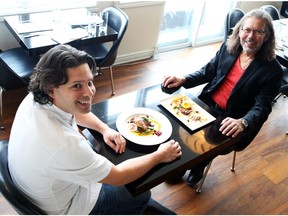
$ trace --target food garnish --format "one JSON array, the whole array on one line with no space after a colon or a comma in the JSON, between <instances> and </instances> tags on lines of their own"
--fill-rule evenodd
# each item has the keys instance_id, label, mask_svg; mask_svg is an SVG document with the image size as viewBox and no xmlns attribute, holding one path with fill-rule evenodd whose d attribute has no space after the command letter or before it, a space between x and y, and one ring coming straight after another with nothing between
<instances>
[{"instance_id":1,"label":"food garnish","mask_svg":"<svg viewBox=\"0 0 288 216\"><path fill-rule=\"evenodd\" d=\"M160 124L155 120L148 115L137 115L135 116L134 116L128 120L128 126L131 132L136 135L140 136L144 136L153 135L159 136L163 133L160 130Z\"/></svg>"},{"instance_id":2,"label":"food garnish","mask_svg":"<svg viewBox=\"0 0 288 216\"><path fill-rule=\"evenodd\" d=\"M195 104L185 95L180 95L173 99L170 104L173 107L171 108L176 110L176 114L180 116L183 115L187 118L187 122L195 122L199 121L201 122L207 120L207 118L205 118L203 114L201 114L197 109L196 111Z\"/></svg>"}]
</instances>

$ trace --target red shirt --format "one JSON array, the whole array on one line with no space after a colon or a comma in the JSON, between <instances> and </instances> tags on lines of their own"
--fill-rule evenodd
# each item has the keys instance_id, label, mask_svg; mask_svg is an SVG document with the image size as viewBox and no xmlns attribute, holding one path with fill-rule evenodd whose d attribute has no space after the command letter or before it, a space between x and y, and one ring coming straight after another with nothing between
<instances>
[{"instance_id":1,"label":"red shirt","mask_svg":"<svg viewBox=\"0 0 288 216\"><path fill-rule=\"evenodd\" d=\"M212 98L224 111L226 108L227 102L230 95L234 87L242 75L244 71L245 70L241 68L240 63L240 59L239 56L237 60L235 63L228 74L226 78L222 84L217 91L213 94L212 93Z\"/></svg>"}]
</instances>

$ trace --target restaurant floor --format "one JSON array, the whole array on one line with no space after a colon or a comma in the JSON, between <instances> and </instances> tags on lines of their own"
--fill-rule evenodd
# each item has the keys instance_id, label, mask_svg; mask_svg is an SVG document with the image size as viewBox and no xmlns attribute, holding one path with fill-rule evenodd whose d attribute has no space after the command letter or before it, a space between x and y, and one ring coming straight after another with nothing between
<instances>
[{"instance_id":1,"label":"restaurant floor","mask_svg":"<svg viewBox=\"0 0 288 216\"><path fill-rule=\"evenodd\" d=\"M288 214L288 167L285 165L288 161L288 135L285 134L288 130L288 99L281 96L273 106L273 110L271 114L256 138L247 149L241 152L237 153L236 162L236 170L234 173L229 170L232 162L232 153L224 156L220 156L215 159L208 174L201 194L197 194L194 189L186 184L187 172L181 181L173 184L165 182L152 189L153 198L170 209L181 215L190 214L202 215L211 214L215 215L250 214ZM151 59L145 61L116 66L113 68L114 74L116 94L114 97L141 88L161 83L162 77L166 74L182 75L197 70L213 57L221 44L216 44L194 48L189 48L160 54ZM26 94L26 88L13 91L5 91L3 96L4 106L4 123L6 127L5 131L0 131L0 139L8 139L11 126L17 108L20 102ZM108 71L104 70L102 75L95 78L95 83L97 90L94 103L110 98L111 94ZM0 194L0 215L10 215L17 214L10 206L4 198ZM195 93L199 92L202 88L195 88Z\"/></svg>"}]
</instances>

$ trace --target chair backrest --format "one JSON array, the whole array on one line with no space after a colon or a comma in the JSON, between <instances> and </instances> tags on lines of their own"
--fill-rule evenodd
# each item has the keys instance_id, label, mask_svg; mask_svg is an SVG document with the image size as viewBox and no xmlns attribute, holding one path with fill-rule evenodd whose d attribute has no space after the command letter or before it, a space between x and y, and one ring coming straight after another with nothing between
<instances>
[{"instance_id":1,"label":"chair backrest","mask_svg":"<svg viewBox=\"0 0 288 216\"><path fill-rule=\"evenodd\" d=\"M283 1L282 4L280 11L280 13L283 17L288 18L288 2L287 1Z\"/></svg>"},{"instance_id":2,"label":"chair backrest","mask_svg":"<svg viewBox=\"0 0 288 216\"><path fill-rule=\"evenodd\" d=\"M263 10L264 10L269 13L273 20L279 20L280 18L280 14L278 10L275 6L271 5L265 5L259 8Z\"/></svg>"},{"instance_id":3,"label":"chair backrest","mask_svg":"<svg viewBox=\"0 0 288 216\"><path fill-rule=\"evenodd\" d=\"M37 63L38 59L36 57L32 57L27 54L22 48L18 47L19 48L15 48L4 51L0 53L0 69L1 73L0 80L0 86L4 87L6 90L10 90L24 87L28 85L30 78L31 74L32 76L33 69Z\"/></svg>"},{"instance_id":4,"label":"chair backrest","mask_svg":"<svg viewBox=\"0 0 288 216\"><path fill-rule=\"evenodd\" d=\"M240 9L239 8L235 8L235 9L230 10L227 15L225 21L224 36L224 40L226 40L230 34L231 34L233 30L232 30L240 19L244 16L244 12Z\"/></svg>"},{"instance_id":5,"label":"chair backrest","mask_svg":"<svg viewBox=\"0 0 288 216\"><path fill-rule=\"evenodd\" d=\"M21 214L35 215L40 214L47 214L39 208L39 207L34 204L16 187L11 178L8 168L8 141L4 140L1 140L0 143L0 191L3 196L18 213Z\"/></svg>"},{"instance_id":6,"label":"chair backrest","mask_svg":"<svg viewBox=\"0 0 288 216\"><path fill-rule=\"evenodd\" d=\"M103 11L109 13L108 24L113 29L118 32L117 40L113 42L113 44L105 58L98 66L101 67L105 67L110 66L114 63L116 59L119 46L126 31L128 24L128 17L121 9L114 7L109 7L103 10Z\"/></svg>"}]
</instances>

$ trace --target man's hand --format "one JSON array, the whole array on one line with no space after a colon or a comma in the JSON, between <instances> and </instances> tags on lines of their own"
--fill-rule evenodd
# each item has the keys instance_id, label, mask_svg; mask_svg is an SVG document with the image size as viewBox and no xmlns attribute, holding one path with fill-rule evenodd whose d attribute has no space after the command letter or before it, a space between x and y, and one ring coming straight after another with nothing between
<instances>
[{"instance_id":1,"label":"man's hand","mask_svg":"<svg viewBox=\"0 0 288 216\"><path fill-rule=\"evenodd\" d=\"M245 129L244 125L242 124L242 120L240 119L235 119L228 117L224 119L223 119L221 123L219 124L221 125L219 129L219 131L223 134L227 136L232 136L234 138Z\"/></svg>"},{"instance_id":2,"label":"man's hand","mask_svg":"<svg viewBox=\"0 0 288 216\"><path fill-rule=\"evenodd\" d=\"M168 76L164 76L162 83L162 86L166 88L176 88L182 85L186 80L186 78L184 77Z\"/></svg>"},{"instance_id":3,"label":"man's hand","mask_svg":"<svg viewBox=\"0 0 288 216\"><path fill-rule=\"evenodd\" d=\"M164 163L170 162L174 160L182 155L182 152L181 147L177 141L171 140L167 142L160 145L157 150L161 155L161 162Z\"/></svg>"},{"instance_id":4,"label":"man's hand","mask_svg":"<svg viewBox=\"0 0 288 216\"><path fill-rule=\"evenodd\" d=\"M126 145L126 140L122 137L120 133L110 128L108 128L103 132L103 136L105 143L113 149L116 153L120 153L120 154L124 153Z\"/></svg>"}]
</instances>

